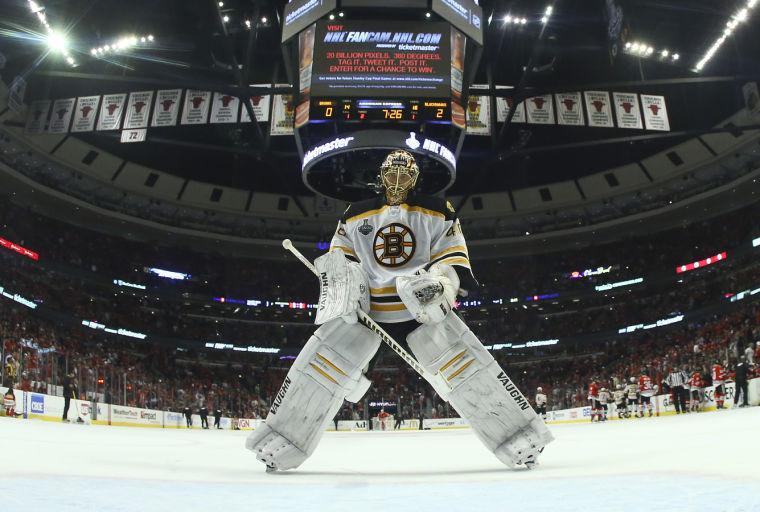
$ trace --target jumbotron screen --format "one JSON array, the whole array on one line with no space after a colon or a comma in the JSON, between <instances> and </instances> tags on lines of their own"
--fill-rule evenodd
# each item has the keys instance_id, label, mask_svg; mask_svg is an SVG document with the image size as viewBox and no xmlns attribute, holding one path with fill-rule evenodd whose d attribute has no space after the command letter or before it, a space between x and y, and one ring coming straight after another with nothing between
<instances>
[{"instance_id":1,"label":"jumbotron screen","mask_svg":"<svg viewBox=\"0 0 760 512\"><path fill-rule=\"evenodd\" d=\"M451 30L449 24L434 22L423 23L380 21L344 21L338 22L319 21L316 28L311 88L311 97L395 97L451 98Z\"/></svg>"}]
</instances>

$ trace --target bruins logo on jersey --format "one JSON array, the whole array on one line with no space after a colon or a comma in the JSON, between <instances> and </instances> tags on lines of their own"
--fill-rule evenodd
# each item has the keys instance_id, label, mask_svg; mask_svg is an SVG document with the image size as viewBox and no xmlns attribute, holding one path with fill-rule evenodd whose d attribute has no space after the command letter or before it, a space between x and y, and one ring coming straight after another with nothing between
<instances>
[{"instance_id":1,"label":"bruins logo on jersey","mask_svg":"<svg viewBox=\"0 0 760 512\"><path fill-rule=\"evenodd\" d=\"M395 223L382 227L376 234L373 248L376 261L381 265L388 267L398 267L403 265L412 259L416 249L416 239L410 228L398 223Z\"/></svg>"}]
</instances>

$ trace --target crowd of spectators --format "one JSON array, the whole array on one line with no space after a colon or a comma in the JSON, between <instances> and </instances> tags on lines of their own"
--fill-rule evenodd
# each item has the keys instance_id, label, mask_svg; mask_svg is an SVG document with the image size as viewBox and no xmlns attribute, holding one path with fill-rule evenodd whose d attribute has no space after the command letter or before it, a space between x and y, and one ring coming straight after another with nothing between
<instances>
[{"instance_id":1,"label":"crowd of spectators","mask_svg":"<svg viewBox=\"0 0 760 512\"><path fill-rule=\"evenodd\" d=\"M187 250L169 245L141 243L68 225L0 201L0 236L41 253L38 263L0 248L0 284L41 306L34 312L4 300L0 305L0 332L5 354L12 354L19 365L18 384L30 389L55 390L64 375L74 369L81 393L119 404L181 411L184 407L220 409L233 416L263 417L291 361L262 354L204 351L203 342L225 342L292 349L280 355L295 355L314 327L310 309L256 308L212 301L211 297L254 297L274 301L316 301L317 286L303 286L301 264L287 260L266 262ZM496 358L513 373L528 396L541 384L555 409L584 405L588 382L593 378L613 386L647 367L658 383L674 363L705 373L714 358L736 365L739 348L760 340L758 307L750 305L666 329L587 342L586 335L614 333L620 328L723 304L730 295L760 282L756 251L731 253L726 262L675 278L674 267L737 247L749 247L749 241L759 235L760 207L755 206L718 218L647 237L568 252L497 260L472 261L482 287L471 291L460 311L484 344L559 338L563 341L555 347L523 351L494 351ZM415 373L387 357L374 373L371 397L398 401L403 417L456 415ZM151 342L142 342L82 328L81 319L150 334ZM647 286L607 293L594 293L595 284L622 280L647 275ZM192 274L190 282L170 282L145 273L145 268L153 266ZM361 418L370 413L365 403L344 407L339 416L348 419ZM148 286L146 291L113 286L114 277ZM573 278L570 273L601 267L609 270L599 275ZM69 322L41 318L40 309L66 314ZM560 297L528 302L525 296L558 292ZM171 340L193 340L197 345L170 344Z\"/></svg>"}]
</instances>

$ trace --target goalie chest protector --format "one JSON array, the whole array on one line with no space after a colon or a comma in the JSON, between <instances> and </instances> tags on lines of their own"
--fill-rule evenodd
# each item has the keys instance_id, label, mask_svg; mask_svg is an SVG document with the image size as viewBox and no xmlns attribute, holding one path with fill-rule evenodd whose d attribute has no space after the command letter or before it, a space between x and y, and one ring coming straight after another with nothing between
<instances>
[{"instance_id":1,"label":"goalie chest protector","mask_svg":"<svg viewBox=\"0 0 760 512\"><path fill-rule=\"evenodd\" d=\"M466 268L471 276L471 266L464 236L452 205L443 199L422 195L410 195L405 203L392 206L387 204L383 197L351 204L339 222L329 250L342 250L351 261L358 261L368 276L371 289L371 317L379 323L397 323L413 319L396 292L395 279L400 276L409 276L436 263L442 263Z\"/></svg>"}]
</instances>

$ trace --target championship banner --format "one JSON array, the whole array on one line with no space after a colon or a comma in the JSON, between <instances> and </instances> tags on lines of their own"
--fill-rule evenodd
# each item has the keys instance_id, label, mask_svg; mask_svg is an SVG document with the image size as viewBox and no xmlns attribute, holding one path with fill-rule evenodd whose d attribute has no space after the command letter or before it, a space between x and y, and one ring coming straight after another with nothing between
<instances>
[{"instance_id":1,"label":"championship banner","mask_svg":"<svg viewBox=\"0 0 760 512\"><path fill-rule=\"evenodd\" d=\"M27 121L25 129L28 134L40 134L45 131L46 125L52 102L51 100L39 100L33 102L28 110Z\"/></svg>"},{"instance_id":2,"label":"championship banner","mask_svg":"<svg viewBox=\"0 0 760 512\"><path fill-rule=\"evenodd\" d=\"M490 126L490 96L477 96L473 95L469 97L467 109L467 114L466 133L470 135L490 135L491 131ZM488 85L472 85L471 87L477 89L487 89Z\"/></svg>"},{"instance_id":3,"label":"championship banner","mask_svg":"<svg viewBox=\"0 0 760 512\"><path fill-rule=\"evenodd\" d=\"M181 125L202 124L207 123L211 94L209 91L191 90L187 90L185 95L184 106L181 119Z\"/></svg>"},{"instance_id":4,"label":"championship banner","mask_svg":"<svg viewBox=\"0 0 760 512\"><path fill-rule=\"evenodd\" d=\"M568 126L585 126L585 119L582 106L582 99L580 91L572 93L563 93L555 94L555 100L557 107L557 116L559 125Z\"/></svg>"},{"instance_id":5,"label":"championship banner","mask_svg":"<svg viewBox=\"0 0 760 512\"><path fill-rule=\"evenodd\" d=\"M172 90L161 90L157 91L156 96L151 124L152 127L175 126L177 122L182 89L174 89Z\"/></svg>"},{"instance_id":6,"label":"championship banner","mask_svg":"<svg viewBox=\"0 0 760 512\"><path fill-rule=\"evenodd\" d=\"M748 111L753 114L760 114L760 94L758 90L758 82L749 82L743 86L743 93L745 101L745 105Z\"/></svg>"},{"instance_id":7,"label":"championship banner","mask_svg":"<svg viewBox=\"0 0 760 512\"><path fill-rule=\"evenodd\" d=\"M57 99L53 104L51 117L49 125L49 133L68 133L76 98Z\"/></svg>"},{"instance_id":8,"label":"championship banner","mask_svg":"<svg viewBox=\"0 0 760 512\"><path fill-rule=\"evenodd\" d=\"M75 109L73 123L71 127L71 132L88 132L94 130L96 114L100 100L100 96L91 96L87 97L82 97L78 98Z\"/></svg>"},{"instance_id":9,"label":"championship banner","mask_svg":"<svg viewBox=\"0 0 760 512\"><path fill-rule=\"evenodd\" d=\"M239 98L227 94L215 92L213 98L213 103L211 111L211 117L210 121L212 124L229 123L237 123L239 118L240 104Z\"/></svg>"},{"instance_id":10,"label":"championship banner","mask_svg":"<svg viewBox=\"0 0 760 512\"><path fill-rule=\"evenodd\" d=\"M27 81L20 75L15 77L9 88L7 106L14 112L18 114L23 113L25 108L24 99L27 86Z\"/></svg>"},{"instance_id":11,"label":"championship banner","mask_svg":"<svg viewBox=\"0 0 760 512\"><path fill-rule=\"evenodd\" d=\"M497 122L505 122L512 108L516 108L515 109L515 113L512 119L512 123L526 123L527 119L525 106L524 102L519 103L516 107L514 105L514 98L509 98L497 97Z\"/></svg>"},{"instance_id":12,"label":"championship banner","mask_svg":"<svg viewBox=\"0 0 760 512\"><path fill-rule=\"evenodd\" d=\"M274 136L290 135L294 135L294 120L295 108L293 95L274 95L272 111L272 120L270 130L270 134ZM276 84L275 87L287 87L287 84Z\"/></svg>"},{"instance_id":13,"label":"championship banner","mask_svg":"<svg viewBox=\"0 0 760 512\"><path fill-rule=\"evenodd\" d=\"M604 91L586 91L584 93L586 104L586 109L590 127L614 127L611 107L609 93Z\"/></svg>"},{"instance_id":14,"label":"championship banner","mask_svg":"<svg viewBox=\"0 0 760 512\"><path fill-rule=\"evenodd\" d=\"M140 92L134 92L130 94L126 115L123 128L126 129L133 129L146 128L148 124L150 109L153 97L153 91L144 91Z\"/></svg>"},{"instance_id":15,"label":"championship banner","mask_svg":"<svg viewBox=\"0 0 760 512\"><path fill-rule=\"evenodd\" d=\"M252 96L249 101L253 112L256 118L257 122L265 122L269 121L271 97L271 95L267 95L263 96ZM241 113L241 123L250 123L251 119L246 108L243 107ZM253 87L270 87L267 85L253 85Z\"/></svg>"},{"instance_id":16,"label":"championship banner","mask_svg":"<svg viewBox=\"0 0 760 512\"><path fill-rule=\"evenodd\" d=\"M662 131L670 131L670 126L668 114L664 96L660 96L646 95L642 94L641 99L644 115L645 126L647 130Z\"/></svg>"},{"instance_id":17,"label":"championship banner","mask_svg":"<svg viewBox=\"0 0 760 512\"><path fill-rule=\"evenodd\" d=\"M613 92L613 99L615 103L618 128L637 129L643 129L643 124L639 106L638 94L632 93L621 93Z\"/></svg>"},{"instance_id":18,"label":"championship banner","mask_svg":"<svg viewBox=\"0 0 760 512\"><path fill-rule=\"evenodd\" d=\"M107 95L103 96L103 100L101 106L97 126L97 131L113 130L117 130L120 126L122 114L126 100L126 93Z\"/></svg>"},{"instance_id":19,"label":"championship banner","mask_svg":"<svg viewBox=\"0 0 760 512\"><path fill-rule=\"evenodd\" d=\"M528 98L525 102L527 109L527 119L529 124L555 124L555 120L552 95L545 95Z\"/></svg>"}]
</instances>

